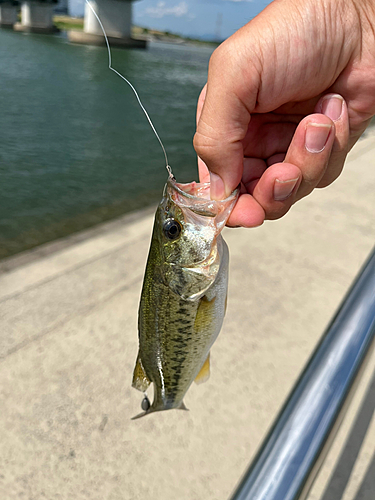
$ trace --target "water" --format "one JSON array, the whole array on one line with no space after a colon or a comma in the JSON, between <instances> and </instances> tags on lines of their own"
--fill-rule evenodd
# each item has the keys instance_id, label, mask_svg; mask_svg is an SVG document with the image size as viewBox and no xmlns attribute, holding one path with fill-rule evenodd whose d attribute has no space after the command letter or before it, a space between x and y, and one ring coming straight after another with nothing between
<instances>
[{"instance_id":1,"label":"water","mask_svg":"<svg viewBox=\"0 0 375 500\"><path fill-rule=\"evenodd\" d=\"M69 44L64 36L24 35L3 29L0 33L0 139L0 259L10 255L90 226L118 215L158 203L167 176L163 152L131 90L120 78L107 69L108 59L105 48ZM205 47L177 46L154 44L144 51L112 49L113 66L130 80L136 88L166 148L170 164L177 179L182 182L197 179L196 160L192 144L195 127L195 111L197 98L206 79L208 62L212 49Z\"/></svg>"}]
</instances>

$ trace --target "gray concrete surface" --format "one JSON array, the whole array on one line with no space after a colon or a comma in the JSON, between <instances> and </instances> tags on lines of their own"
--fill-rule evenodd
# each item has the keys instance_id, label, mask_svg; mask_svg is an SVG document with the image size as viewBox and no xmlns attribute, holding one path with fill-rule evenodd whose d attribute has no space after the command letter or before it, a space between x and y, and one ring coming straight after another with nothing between
<instances>
[{"instance_id":1,"label":"gray concrete surface","mask_svg":"<svg viewBox=\"0 0 375 500\"><path fill-rule=\"evenodd\" d=\"M191 412L170 411L158 413L137 421L129 419L140 411L141 394L130 387L133 367L137 351L137 309L153 219L149 213L126 217L71 238L3 262L0 266L0 499L54 500L187 499L226 500L260 443L350 284L374 244L375 230L375 135L362 139L351 153L342 176L333 186L316 192L296 205L285 218L252 230L224 230L231 254L229 300L227 314L223 329L212 351L210 380L204 385L191 387L185 401ZM370 465L375 445L375 424L373 416L363 445L356 447L359 457L345 489L345 499L368 500L374 487ZM324 480L313 489L310 498L317 499L328 483L332 468L342 449L337 444L328 458L331 469L322 473ZM364 393L371 380L372 363L356 399Z\"/></svg>"}]
</instances>

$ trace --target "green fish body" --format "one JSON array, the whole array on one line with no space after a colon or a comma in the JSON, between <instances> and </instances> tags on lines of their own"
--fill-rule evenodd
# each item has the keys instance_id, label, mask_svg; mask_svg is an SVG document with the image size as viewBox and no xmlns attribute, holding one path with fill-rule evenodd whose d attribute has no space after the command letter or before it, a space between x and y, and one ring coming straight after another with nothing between
<instances>
[{"instance_id":1,"label":"green fish body","mask_svg":"<svg viewBox=\"0 0 375 500\"><path fill-rule=\"evenodd\" d=\"M164 189L163 198L157 209L139 308L139 350L133 377L133 386L144 393L153 382L154 386L154 399L152 405L136 418L152 412L176 408L186 409L182 399L195 379L197 383L204 382L209 376L209 350L219 334L223 322L226 306L229 255L227 246L220 233L224 226L237 199L237 191L224 201L210 200L209 184L178 184L171 175Z\"/></svg>"}]
</instances>

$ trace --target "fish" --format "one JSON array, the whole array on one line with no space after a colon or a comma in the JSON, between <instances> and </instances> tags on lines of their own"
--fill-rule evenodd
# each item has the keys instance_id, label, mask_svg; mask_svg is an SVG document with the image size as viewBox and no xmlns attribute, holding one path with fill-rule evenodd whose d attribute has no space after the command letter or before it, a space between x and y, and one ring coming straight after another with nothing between
<instances>
[{"instance_id":1,"label":"fish","mask_svg":"<svg viewBox=\"0 0 375 500\"><path fill-rule=\"evenodd\" d=\"M163 198L157 209L141 295L138 317L139 349L133 375L132 386L145 394L141 406L144 411L134 419L154 412L172 409L186 409L183 399L193 381L201 383L208 379L210 372L210 350L220 331L226 310L229 254L227 245L220 234L237 200L239 193L239 187L225 200L218 201L210 200L210 183L177 183L168 162L167 152L135 88L130 81L113 67L110 45L103 24L90 2L85 0L102 29L108 53L108 68L130 86L162 149L169 175L163 194ZM154 386L154 399L151 406L146 393L152 382Z\"/></svg>"},{"instance_id":2,"label":"fish","mask_svg":"<svg viewBox=\"0 0 375 500\"><path fill-rule=\"evenodd\" d=\"M210 183L177 183L171 172L155 215L154 224L144 278L138 314L138 328L139 348L133 375L132 386L145 394L142 404L143 412L133 418L139 418L150 413L172 409L187 409L183 399L193 381L203 384L210 376L210 350L221 329L226 309L228 278L229 251L221 233L236 202L239 193L237 188L226 200L210 200ZM154 397L151 405L148 400L146 392L152 382L154 387Z\"/></svg>"}]
</instances>

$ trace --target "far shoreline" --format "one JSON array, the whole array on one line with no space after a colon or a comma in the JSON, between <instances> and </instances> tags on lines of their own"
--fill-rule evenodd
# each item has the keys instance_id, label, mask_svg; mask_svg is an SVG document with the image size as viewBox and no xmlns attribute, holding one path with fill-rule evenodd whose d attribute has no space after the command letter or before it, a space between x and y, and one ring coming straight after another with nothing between
<instances>
[{"instance_id":1,"label":"far shoreline","mask_svg":"<svg viewBox=\"0 0 375 500\"><path fill-rule=\"evenodd\" d=\"M133 25L131 34L132 38L146 40L149 42L164 43L175 45L182 45L203 46L215 48L224 40L217 41L213 40L204 40L197 38L186 37L172 32L166 32L144 27ZM63 15L55 15L53 18L54 25L61 31L76 30L83 30L83 18L74 17Z\"/></svg>"}]
</instances>

